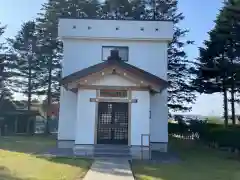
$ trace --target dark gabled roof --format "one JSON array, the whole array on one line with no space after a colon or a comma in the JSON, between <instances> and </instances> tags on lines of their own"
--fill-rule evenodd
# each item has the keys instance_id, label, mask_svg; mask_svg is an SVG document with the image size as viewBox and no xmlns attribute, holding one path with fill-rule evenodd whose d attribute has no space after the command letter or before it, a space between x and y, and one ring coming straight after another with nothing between
<instances>
[{"instance_id":1,"label":"dark gabled roof","mask_svg":"<svg viewBox=\"0 0 240 180\"><path fill-rule=\"evenodd\" d=\"M168 86L168 82L154 75L139 68L129 64L121 60L114 60L110 59L108 60L103 62L89 67L69 75L65 77L61 80L61 84L65 84L76 81L77 80L89 75L99 72L108 67L113 66L119 67L123 69L128 72L132 73L138 76L138 77L153 83L156 84L158 84L162 86Z\"/></svg>"}]
</instances>

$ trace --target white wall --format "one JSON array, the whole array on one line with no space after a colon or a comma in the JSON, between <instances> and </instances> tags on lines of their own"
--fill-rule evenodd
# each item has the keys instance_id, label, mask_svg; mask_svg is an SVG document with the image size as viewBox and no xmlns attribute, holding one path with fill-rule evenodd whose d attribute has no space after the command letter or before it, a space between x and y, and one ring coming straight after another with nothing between
<instances>
[{"instance_id":1,"label":"white wall","mask_svg":"<svg viewBox=\"0 0 240 180\"><path fill-rule=\"evenodd\" d=\"M74 130L76 135L75 144L86 144L84 145L90 144L94 144L94 137L95 119L95 115L96 103L94 102L90 102L90 98L95 98L96 96L96 90L83 90L79 89L78 91L77 104L77 121L76 125L72 130L73 132Z\"/></svg>"},{"instance_id":2,"label":"white wall","mask_svg":"<svg viewBox=\"0 0 240 180\"><path fill-rule=\"evenodd\" d=\"M167 80L167 42L172 38L173 28L171 22L121 21L114 21L108 20L104 21L98 20L66 20L60 20L59 29L59 36L63 39L64 47L63 53L64 57L63 64L63 77L71 74L82 69L96 64L102 62L102 46L129 46L129 63L153 74ZM95 103L90 103L89 98L95 97L95 91L81 91L78 100L78 124L73 123L72 120L76 115L76 101L77 97L72 94L61 95L60 120L59 127L59 137L68 138L74 138L73 127L76 127L77 135L76 143L81 144L90 144L94 143L94 139ZM149 122L150 98L148 92L142 92L133 91L133 98L139 99L138 103L132 105L132 145L140 145L142 133L149 133ZM167 107L165 107L167 102L167 95L163 93L151 98L151 108L152 112L151 129L151 141L162 142L167 141ZM111 83L119 84L120 80L114 81L110 78L96 82L102 84ZM140 31L142 26L145 31ZM116 27L120 28L116 32ZM160 31L155 31L157 27ZM90 25L90 30L87 29ZM126 85L128 82L124 82ZM68 121L64 121L66 118Z\"/></svg>"},{"instance_id":3,"label":"white wall","mask_svg":"<svg viewBox=\"0 0 240 180\"><path fill-rule=\"evenodd\" d=\"M75 126L77 115L76 109L77 105L77 94L70 91L68 91L63 88L61 88L60 106L59 119L58 136L58 140L75 140Z\"/></svg>"},{"instance_id":4,"label":"white wall","mask_svg":"<svg viewBox=\"0 0 240 180\"><path fill-rule=\"evenodd\" d=\"M132 91L132 98L137 99L138 99L138 102L136 103L132 103L131 108L131 145L141 145L141 134L148 134L150 133L149 129L150 130L149 124L150 122L149 118L150 104L150 96L148 91ZM144 145L148 145L148 138L145 138L144 141Z\"/></svg>"},{"instance_id":5,"label":"white wall","mask_svg":"<svg viewBox=\"0 0 240 180\"><path fill-rule=\"evenodd\" d=\"M107 40L91 40L69 39L64 39L64 50L63 71L63 76L66 76L82 69L96 64L102 62L102 46L129 46L129 59L128 63L129 63L140 68L160 77L167 80L167 43L165 42L159 43L151 41L121 41L117 40L113 41Z\"/></svg>"},{"instance_id":6,"label":"white wall","mask_svg":"<svg viewBox=\"0 0 240 180\"><path fill-rule=\"evenodd\" d=\"M137 85L132 82L118 75L105 75L107 76L102 76L100 79L93 83L93 85L108 86L135 86Z\"/></svg>"},{"instance_id":7,"label":"white wall","mask_svg":"<svg viewBox=\"0 0 240 180\"><path fill-rule=\"evenodd\" d=\"M124 38L135 39L150 39L155 41L161 39L170 40L173 35L173 23L169 21L141 21L107 20L100 20L78 19L59 19L59 37L84 38L90 38L88 37L94 38L116 38L120 39ZM142 32L141 28L145 28ZM92 29L88 29L89 26Z\"/></svg>"},{"instance_id":8,"label":"white wall","mask_svg":"<svg viewBox=\"0 0 240 180\"><path fill-rule=\"evenodd\" d=\"M166 90L159 94L151 95L150 98L151 115L150 126L151 138L151 142L153 142L158 143L156 142L163 143L168 142L168 116L167 97L167 92Z\"/></svg>"}]
</instances>

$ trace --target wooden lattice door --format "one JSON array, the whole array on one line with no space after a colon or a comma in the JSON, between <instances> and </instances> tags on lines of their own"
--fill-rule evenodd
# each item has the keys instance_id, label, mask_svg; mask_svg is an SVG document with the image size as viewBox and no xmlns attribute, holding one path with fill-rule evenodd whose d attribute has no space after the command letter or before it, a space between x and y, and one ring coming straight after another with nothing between
<instances>
[{"instance_id":1,"label":"wooden lattice door","mask_svg":"<svg viewBox=\"0 0 240 180\"><path fill-rule=\"evenodd\" d=\"M98 117L97 138L97 143L100 144L128 144L128 103L120 103L104 102L100 102L98 106Z\"/></svg>"}]
</instances>

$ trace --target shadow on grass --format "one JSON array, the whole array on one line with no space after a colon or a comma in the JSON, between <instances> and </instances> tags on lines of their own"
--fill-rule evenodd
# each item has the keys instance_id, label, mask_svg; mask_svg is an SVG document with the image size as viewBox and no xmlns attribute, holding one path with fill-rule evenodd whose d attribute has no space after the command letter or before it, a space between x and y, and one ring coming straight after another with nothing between
<instances>
[{"instance_id":1,"label":"shadow on grass","mask_svg":"<svg viewBox=\"0 0 240 180\"><path fill-rule=\"evenodd\" d=\"M0 166L0 180L36 180L38 179L28 178L23 178L25 179L17 177L13 175L9 169L3 166Z\"/></svg>"},{"instance_id":2,"label":"shadow on grass","mask_svg":"<svg viewBox=\"0 0 240 180\"><path fill-rule=\"evenodd\" d=\"M73 158L68 157L70 158L62 157L39 157L37 158L41 158L53 163L60 164L68 165L74 167L80 168L81 170L81 172L76 179L82 179L86 174L90 168L93 162L94 161L90 159L80 158L75 158L71 157Z\"/></svg>"},{"instance_id":3,"label":"shadow on grass","mask_svg":"<svg viewBox=\"0 0 240 180\"><path fill-rule=\"evenodd\" d=\"M0 149L9 151L16 152L31 154L34 154L43 152L51 148L56 147L56 141L53 137L49 136L25 136L2 136L4 137L0 137Z\"/></svg>"},{"instance_id":4,"label":"shadow on grass","mask_svg":"<svg viewBox=\"0 0 240 180\"><path fill-rule=\"evenodd\" d=\"M195 180L225 180L227 179L236 180L240 179L240 175L239 168L240 170L240 165L239 161L235 160L229 160L230 153L221 151L214 149L209 148L203 144L199 142L189 141L190 140L172 139L171 137L169 144L170 151L178 153L182 160L180 163L173 163L165 164L161 163L155 164L147 164L142 162L136 161L132 163L132 168L135 176L137 180L153 179L170 180L184 180L188 179Z\"/></svg>"},{"instance_id":5,"label":"shadow on grass","mask_svg":"<svg viewBox=\"0 0 240 180\"><path fill-rule=\"evenodd\" d=\"M86 173L92 164L92 160L80 158L70 157L50 157L40 156L51 149L55 149L56 145L56 141L52 138L44 137L27 137L17 136L15 137L0 137L0 155L4 155L2 163L0 160L0 173L0 180L40 180L42 175L40 171L44 169L43 175L44 179L47 176L58 176L62 174L71 177L76 175L77 179L81 179ZM35 178L29 178L27 173L31 173ZM16 174L15 170L21 174ZM18 163L20 163L19 166L18 168ZM20 165L23 164L23 166Z\"/></svg>"},{"instance_id":6,"label":"shadow on grass","mask_svg":"<svg viewBox=\"0 0 240 180\"><path fill-rule=\"evenodd\" d=\"M52 140L51 142L47 139L42 138L24 137L11 137L7 138L0 138L0 149L3 149L9 151L22 153L27 154L31 154L38 159L43 159L49 162L60 164L68 165L73 167L77 167L81 169L85 172L89 169L92 164L93 160L89 159L82 158L78 158L74 157L74 153L70 150L53 148L51 145ZM118 167L111 171L112 163L111 161L100 161L94 166L93 171L109 174L119 175L124 176L129 176L129 172L127 172L127 166L120 163L118 161L113 163ZM50 155L58 155L58 157L53 157ZM35 160L34 159L32 164L34 167L34 162ZM63 156L64 157L59 157L59 156ZM35 152L40 152L38 153Z\"/></svg>"},{"instance_id":7,"label":"shadow on grass","mask_svg":"<svg viewBox=\"0 0 240 180\"><path fill-rule=\"evenodd\" d=\"M50 162L56 163L58 164L62 164L78 167L86 169L89 169L93 161L94 160L83 158L74 158L68 157L70 158L64 157L49 157L39 156L38 158L44 159Z\"/></svg>"},{"instance_id":8,"label":"shadow on grass","mask_svg":"<svg viewBox=\"0 0 240 180\"><path fill-rule=\"evenodd\" d=\"M208 164L199 162L199 164L191 164L181 163L178 165L169 165L171 164L158 165L134 164L133 162L133 171L134 175L137 180L148 180L152 179L167 180L204 180L225 180L229 179L234 180L239 180L240 178L239 169L239 165L227 163L224 165L219 165L219 166L214 163L209 163L209 166ZM213 169L214 164L215 166L216 169Z\"/></svg>"},{"instance_id":9,"label":"shadow on grass","mask_svg":"<svg viewBox=\"0 0 240 180\"><path fill-rule=\"evenodd\" d=\"M7 150L4 155L2 163L0 161L0 180L28 180L57 179L61 176L65 177L66 176L70 179L80 179L84 177L91 165L93 161L86 159L75 158L71 158L47 157L49 158L31 155L27 155L23 153L13 153ZM16 164L19 162L21 164Z\"/></svg>"}]
</instances>

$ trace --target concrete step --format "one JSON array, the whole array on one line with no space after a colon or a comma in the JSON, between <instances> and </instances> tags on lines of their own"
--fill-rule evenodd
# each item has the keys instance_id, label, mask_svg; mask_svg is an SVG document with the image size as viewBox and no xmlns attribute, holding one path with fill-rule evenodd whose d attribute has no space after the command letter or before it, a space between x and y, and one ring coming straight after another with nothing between
<instances>
[{"instance_id":1,"label":"concrete step","mask_svg":"<svg viewBox=\"0 0 240 180\"><path fill-rule=\"evenodd\" d=\"M106 150L129 150L129 146L125 145L94 145L94 149L99 150L103 150L101 149Z\"/></svg>"},{"instance_id":2,"label":"concrete step","mask_svg":"<svg viewBox=\"0 0 240 180\"><path fill-rule=\"evenodd\" d=\"M94 154L94 157L102 158L100 157L105 158L121 158L132 159L132 156L129 154Z\"/></svg>"},{"instance_id":3,"label":"concrete step","mask_svg":"<svg viewBox=\"0 0 240 180\"><path fill-rule=\"evenodd\" d=\"M122 157L120 158L126 158L130 159L131 158L131 154L130 153L120 152L100 152L92 151L94 152L80 151L76 151L73 153L77 156L93 157L109 157L114 158L114 157L118 158Z\"/></svg>"},{"instance_id":4,"label":"concrete step","mask_svg":"<svg viewBox=\"0 0 240 180\"><path fill-rule=\"evenodd\" d=\"M138 147L133 148L131 147L119 145L95 145L93 146L85 146L87 147L81 146L75 146L74 150L74 154L77 156L97 157L101 158L101 157L105 158L103 157L115 158L113 157L119 158L123 158L130 159L134 158L139 159L142 157L142 153L143 153L144 159L149 157L149 152L148 148L143 148L143 151L141 151L142 149Z\"/></svg>"},{"instance_id":5,"label":"concrete step","mask_svg":"<svg viewBox=\"0 0 240 180\"><path fill-rule=\"evenodd\" d=\"M95 147L94 150L94 151L103 152L107 151L108 153L108 151L113 152L129 152L130 150L130 148L107 148L109 147L103 148L99 148Z\"/></svg>"},{"instance_id":6,"label":"concrete step","mask_svg":"<svg viewBox=\"0 0 240 180\"><path fill-rule=\"evenodd\" d=\"M92 153L101 155L104 154L108 154L119 155L123 155L130 154L130 151L95 151Z\"/></svg>"},{"instance_id":7,"label":"concrete step","mask_svg":"<svg viewBox=\"0 0 240 180\"><path fill-rule=\"evenodd\" d=\"M118 155L122 155L131 154L129 150L91 150L93 151L89 150L79 150L75 149L74 152L76 154L95 154L102 155L107 154Z\"/></svg>"},{"instance_id":8,"label":"concrete step","mask_svg":"<svg viewBox=\"0 0 240 180\"><path fill-rule=\"evenodd\" d=\"M128 160L131 156L130 149L128 146L108 145L96 145L90 149L89 148L75 147L74 149L74 153L75 155L84 156L101 157L112 157L110 158L117 157L121 157L128 158Z\"/></svg>"}]
</instances>

